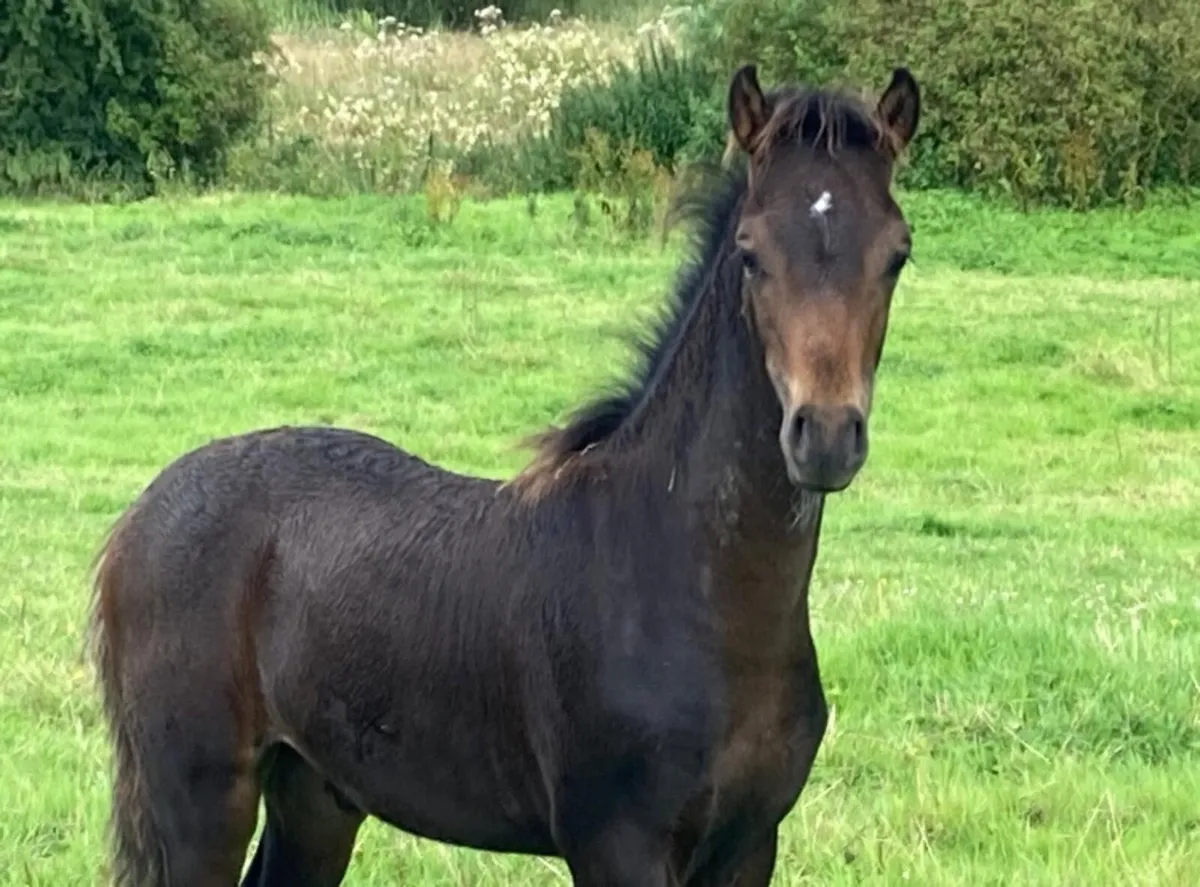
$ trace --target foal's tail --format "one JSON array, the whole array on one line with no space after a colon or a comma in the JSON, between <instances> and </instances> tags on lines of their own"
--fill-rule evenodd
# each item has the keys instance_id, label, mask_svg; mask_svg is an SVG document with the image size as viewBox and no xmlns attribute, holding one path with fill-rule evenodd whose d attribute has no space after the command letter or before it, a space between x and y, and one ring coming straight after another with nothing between
<instances>
[{"instance_id":1,"label":"foal's tail","mask_svg":"<svg viewBox=\"0 0 1200 887\"><path fill-rule=\"evenodd\" d=\"M121 887L146 887L165 883L165 856L153 819L151 801L146 792L146 782L142 774L143 749L138 746L140 738L130 721L122 691L120 651L118 647L118 599L126 534L134 508L131 507L115 524L97 555L93 567L93 595L88 632L91 657L97 671L103 705L113 748L113 782L110 827L113 882Z\"/></svg>"}]
</instances>

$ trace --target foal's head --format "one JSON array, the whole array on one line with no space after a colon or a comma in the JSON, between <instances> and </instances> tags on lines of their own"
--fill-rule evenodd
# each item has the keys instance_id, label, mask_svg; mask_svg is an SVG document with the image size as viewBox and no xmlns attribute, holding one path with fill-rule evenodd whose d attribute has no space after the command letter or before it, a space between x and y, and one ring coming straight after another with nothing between
<instances>
[{"instance_id":1,"label":"foal's head","mask_svg":"<svg viewBox=\"0 0 1200 887\"><path fill-rule=\"evenodd\" d=\"M874 108L829 92L788 89L763 95L753 65L738 70L731 82L728 107L732 136L748 156L748 189L735 235L744 270L743 296L764 352L767 371L784 413L779 439L790 480L802 488L832 492L846 488L864 463L874 376L883 348L892 292L911 250L910 230L890 191L894 164L917 130L920 103L918 85L906 69L898 69Z\"/></svg>"}]
</instances>

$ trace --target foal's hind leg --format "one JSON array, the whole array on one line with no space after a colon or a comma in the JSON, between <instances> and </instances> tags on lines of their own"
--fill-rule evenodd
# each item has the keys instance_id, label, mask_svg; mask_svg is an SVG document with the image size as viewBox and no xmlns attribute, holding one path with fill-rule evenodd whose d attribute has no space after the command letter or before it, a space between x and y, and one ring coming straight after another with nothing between
<instances>
[{"instance_id":1,"label":"foal's hind leg","mask_svg":"<svg viewBox=\"0 0 1200 887\"><path fill-rule=\"evenodd\" d=\"M266 809L266 823L261 841L242 887L338 887L348 866L358 830L366 816L338 797L321 776L297 753L285 745L271 751L269 760L263 770L263 791Z\"/></svg>"},{"instance_id":2,"label":"foal's hind leg","mask_svg":"<svg viewBox=\"0 0 1200 887\"><path fill-rule=\"evenodd\" d=\"M114 825L119 850L116 862L118 881L124 887L229 887L237 883L256 824L259 794L252 750L239 747L234 727L228 723L226 698L217 693L213 697L190 700L187 720L175 715L186 707L180 699L171 704L160 695L153 710L141 714L134 729L124 727L118 749L125 766L118 776Z\"/></svg>"}]
</instances>

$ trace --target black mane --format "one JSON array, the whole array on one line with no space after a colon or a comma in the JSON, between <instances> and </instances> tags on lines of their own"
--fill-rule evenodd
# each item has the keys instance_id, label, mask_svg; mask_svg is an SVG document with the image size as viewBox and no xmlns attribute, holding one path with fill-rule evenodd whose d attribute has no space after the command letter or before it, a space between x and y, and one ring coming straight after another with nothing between
<instances>
[{"instance_id":1,"label":"black mane","mask_svg":"<svg viewBox=\"0 0 1200 887\"><path fill-rule=\"evenodd\" d=\"M540 452L537 464L556 466L612 437L648 395L674 352L692 309L709 286L746 192L748 181L746 159L740 156L729 169L699 164L692 168L693 181L678 197L671 216L691 229L692 249L680 272L665 310L647 330L633 333L632 346L640 358L634 373L606 394L576 410L564 428L552 428L531 439ZM836 90L790 87L773 91L768 97L774 112L762 135L764 147L799 142L833 154L845 148L879 148L889 136L868 105L856 96Z\"/></svg>"},{"instance_id":2,"label":"black mane","mask_svg":"<svg viewBox=\"0 0 1200 887\"><path fill-rule=\"evenodd\" d=\"M712 268L719 258L729 226L735 218L746 186L745 172L699 167L695 170L699 180L678 199L672 215L681 222L690 222L693 243L690 258L684 263L666 307L647 329L635 331L629 338L638 359L636 368L629 378L616 384L611 391L578 409L565 427L551 429L534 440L542 450L542 457L556 462L595 446L613 435L650 391L679 339L691 310L703 293Z\"/></svg>"}]
</instances>

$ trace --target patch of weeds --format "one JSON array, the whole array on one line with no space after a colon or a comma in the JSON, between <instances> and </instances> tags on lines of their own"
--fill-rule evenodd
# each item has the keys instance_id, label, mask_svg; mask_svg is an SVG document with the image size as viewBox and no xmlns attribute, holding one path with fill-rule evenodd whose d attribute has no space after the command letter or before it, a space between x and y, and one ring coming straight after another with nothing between
<instances>
[{"instance_id":1,"label":"patch of weeds","mask_svg":"<svg viewBox=\"0 0 1200 887\"><path fill-rule=\"evenodd\" d=\"M116 239L125 242L136 241L150 236L154 230L153 226L143 221L135 221L127 224L118 230L115 235Z\"/></svg>"},{"instance_id":2,"label":"patch of weeds","mask_svg":"<svg viewBox=\"0 0 1200 887\"><path fill-rule=\"evenodd\" d=\"M584 145L573 154L580 165L579 186L584 192L597 195L600 211L617 232L631 236L645 236L657 222L661 224L671 181L670 174L656 163L650 151L638 147L631 139L617 142L596 129L589 129L585 135Z\"/></svg>"},{"instance_id":3,"label":"patch of weeds","mask_svg":"<svg viewBox=\"0 0 1200 887\"><path fill-rule=\"evenodd\" d=\"M1161 396L1146 399L1123 410L1122 417L1141 428L1165 431L1188 431L1200 429L1200 403L1186 398Z\"/></svg>"},{"instance_id":4,"label":"patch of weeds","mask_svg":"<svg viewBox=\"0 0 1200 887\"><path fill-rule=\"evenodd\" d=\"M585 194L577 192L573 195L571 217L571 222L578 236L592 227L591 206Z\"/></svg>"},{"instance_id":5,"label":"patch of weeds","mask_svg":"<svg viewBox=\"0 0 1200 887\"><path fill-rule=\"evenodd\" d=\"M464 176L453 174L451 164L437 163L432 166L425 180L424 191L426 216L432 226L451 224L457 215L467 190L468 180Z\"/></svg>"},{"instance_id":6,"label":"patch of weeds","mask_svg":"<svg viewBox=\"0 0 1200 887\"><path fill-rule=\"evenodd\" d=\"M1066 350L1060 342L1032 337L1008 336L992 342L990 350L994 359L999 363L1009 365L1059 366L1065 361Z\"/></svg>"},{"instance_id":7,"label":"patch of weeds","mask_svg":"<svg viewBox=\"0 0 1200 887\"><path fill-rule=\"evenodd\" d=\"M1072 367L1076 373L1088 379L1104 384L1132 387L1137 386L1152 386L1155 381L1156 373L1151 363L1128 347L1120 347L1097 344L1079 352L1072 361Z\"/></svg>"}]
</instances>

